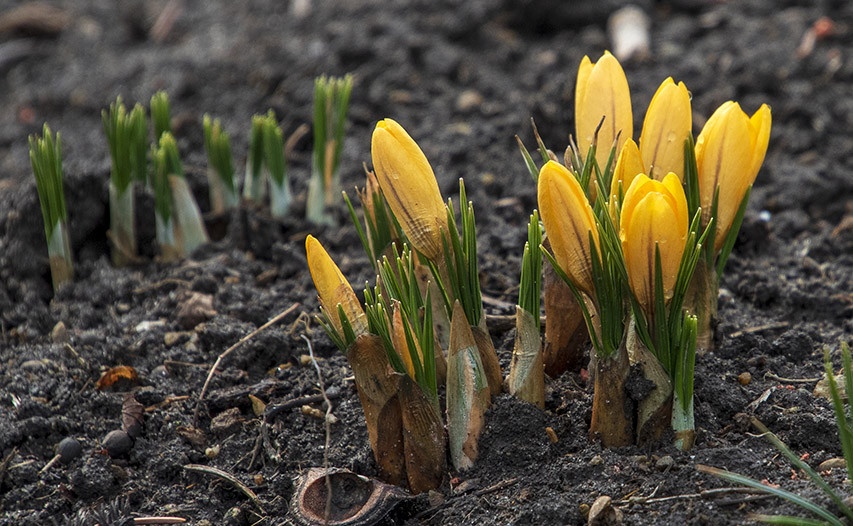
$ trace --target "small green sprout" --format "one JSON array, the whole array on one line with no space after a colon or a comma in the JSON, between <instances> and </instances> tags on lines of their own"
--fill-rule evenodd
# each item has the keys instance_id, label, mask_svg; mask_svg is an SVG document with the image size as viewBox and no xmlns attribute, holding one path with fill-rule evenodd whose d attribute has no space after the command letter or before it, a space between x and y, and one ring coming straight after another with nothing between
<instances>
[{"instance_id":1,"label":"small green sprout","mask_svg":"<svg viewBox=\"0 0 853 526\"><path fill-rule=\"evenodd\" d=\"M102 110L102 123L109 146L111 161L111 174L109 188L111 229L109 234L113 247L112 258L115 266L123 266L137 260L137 247L134 222L134 181L140 181L143 185L147 177L147 122L144 109L138 103L129 114L120 96L107 110Z\"/></svg>"},{"instance_id":2,"label":"small green sprout","mask_svg":"<svg viewBox=\"0 0 853 526\"><path fill-rule=\"evenodd\" d=\"M45 123L42 137L29 136L29 152L31 163L36 180L37 188L42 211L50 265L54 290L73 279L73 265L67 226L67 214L64 195L60 133L56 134L55 141L49 127Z\"/></svg>"},{"instance_id":3,"label":"small green sprout","mask_svg":"<svg viewBox=\"0 0 853 526\"><path fill-rule=\"evenodd\" d=\"M154 182L156 227L157 238L163 258L168 261L184 257L209 240L203 224L199 208L185 179L175 140L170 131L161 136L158 147L153 153L155 168Z\"/></svg>"},{"instance_id":4,"label":"small green sprout","mask_svg":"<svg viewBox=\"0 0 853 526\"><path fill-rule=\"evenodd\" d=\"M167 132L172 132L171 121L171 108L168 94L164 91L158 91L151 97L150 104L151 117L154 125L155 139L155 143L159 141L163 134Z\"/></svg>"},{"instance_id":5,"label":"small green sprout","mask_svg":"<svg viewBox=\"0 0 853 526\"><path fill-rule=\"evenodd\" d=\"M334 218L326 212L326 208L334 205L340 192L340 183L338 169L345 134L346 120L352 88L352 75L347 75L342 78L321 76L315 80L314 99L314 143L311 174L306 209L307 219L316 224L334 224Z\"/></svg>"},{"instance_id":6,"label":"small green sprout","mask_svg":"<svg viewBox=\"0 0 853 526\"><path fill-rule=\"evenodd\" d=\"M236 185L234 179L234 168L229 135L223 130L219 119L213 119L206 113L203 119L205 145L208 161L207 177L209 185L211 209L212 213L221 214L236 206L239 200Z\"/></svg>"}]
</instances>

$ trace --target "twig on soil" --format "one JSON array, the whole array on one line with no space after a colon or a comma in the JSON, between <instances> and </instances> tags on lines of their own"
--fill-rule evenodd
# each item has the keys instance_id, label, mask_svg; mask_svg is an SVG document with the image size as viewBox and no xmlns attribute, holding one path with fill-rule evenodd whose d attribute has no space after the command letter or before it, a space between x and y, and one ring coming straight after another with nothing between
<instances>
[{"instance_id":1,"label":"twig on soil","mask_svg":"<svg viewBox=\"0 0 853 526\"><path fill-rule=\"evenodd\" d=\"M772 393L775 389L775 386L767 389L758 397L747 405L746 408L747 412L754 413L757 409L760 404L767 400Z\"/></svg>"},{"instance_id":2,"label":"twig on soil","mask_svg":"<svg viewBox=\"0 0 853 526\"><path fill-rule=\"evenodd\" d=\"M11 452L0 462L0 485L1 487L4 479L10 463L11 461L17 453L17 448L13 448Z\"/></svg>"},{"instance_id":3,"label":"twig on soil","mask_svg":"<svg viewBox=\"0 0 853 526\"><path fill-rule=\"evenodd\" d=\"M219 356L209 372L204 384L195 408L193 416L193 426L196 427L198 422L198 415L201 405L210 383L220 363L232 352L240 347L248 341L264 330L277 323L296 309L300 304L295 302L293 305L273 318L263 325L244 337L221 354Z\"/></svg>"},{"instance_id":4,"label":"twig on soil","mask_svg":"<svg viewBox=\"0 0 853 526\"><path fill-rule=\"evenodd\" d=\"M330 447L331 435L331 421L330 417L332 408L330 399L327 396L320 367L314 356L313 347L310 340L303 334L302 339L306 342L311 360L318 375L318 382L321 393L326 404L325 423L324 469L325 471L325 480L327 492L325 510L325 517L327 518L331 515L332 488L331 479L329 475L329 465L328 452Z\"/></svg>"},{"instance_id":5,"label":"twig on soil","mask_svg":"<svg viewBox=\"0 0 853 526\"><path fill-rule=\"evenodd\" d=\"M341 395L340 389L333 385L322 394L310 395L301 397L276 404L268 404L265 409L258 436L255 442L247 468L250 470L254 464L262 446L267 449L267 455L275 461L277 453L269 443L268 428L268 424L278 415L284 411L306 405L324 402L325 400L338 399ZM238 465L243 460L244 456L234 465Z\"/></svg>"},{"instance_id":6,"label":"twig on soil","mask_svg":"<svg viewBox=\"0 0 853 526\"><path fill-rule=\"evenodd\" d=\"M133 521L134 525L151 525L174 524L182 524L187 522L185 518L170 516L163 516L155 517L142 517L134 518Z\"/></svg>"},{"instance_id":7,"label":"twig on soil","mask_svg":"<svg viewBox=\"0 0 853 526\"><path fill-rule=\"evenodd\" d=\"M745 334L749 334L753 333L767 331L765 330L783 329L788 327L789 323L785 321L780 322L770 323L767 324L751 327L746 328L732 333L728 336L731 338L736 338Z\"/></svg>"},{"instance_id":8,"label":"twig on soil","mask_svg":"<svg viewBox=\"0 0 853 526\"><path fill-rule=\"evenodd\" d=\"M229 473L217 468L195 464L187 464L182 467L187 470L216 476L231 483L236 487L253 502L258 509L264 514L266 513L263 508L259 499L255 493L246 485Z\"/></svg>"},{"instance_id":9,"label":"twig on soil","mask_svg":"<svg viewBox=\"0 0 853 526\"><path fill-rule=\"evenodd\" d=\"M172 396L168 397L164 400L158 403L145 408L145 412L148 413L161 409L171 404L189 399L191 397L187 395L181 395L179 396Z\"/></svg>"},{"instance_id":10,"label":"twig on soil","mask_svg":"<svg viewBox=\"0 0 853 526\"><path fill-rule=\"evenodd\" d=\"M506 479L486 488L474 491L466 491L450 496L446 501L422 511L413 517L416 520L422 519L439 511L451 505L458 499L467 495L478 497L499 491L509 487L517 483L519 478L514 478Z\"/></svg>"},{"instance_id":11,"label":"twig on soil","mask_svg":"<svg viewBox=\"0 0 853 526\"><path fill-rule=\"evenodd\" d=\"M88 362L81 356L79 354L69 343L65 343L64 348L70 352L76 359L81 366L87 369L89 368Z\"/></svg>"},{"instance_id":12,"label":"twig on soil","mask_svg":"<svg viewBox=\"0 0 853 526\"><path fill-rule=\"evenodd\" d=\"M819 381L823 378L819 377L811 378L787 378L778 376L769 372L764 374L764 378L785 383L814 383Z\"/></svg>"},{"instance_id":13,"label":"twig on soil","mask_svg":"<svg viewBox=\"0 0 853 526\"><path fill-rule=\"evenodd\" d=\"M717 488L701 491L697 493L675 495L663 497L654 497L660 487L659 485L648 497L632 497L625 499L616 500L611 503L615 506L625 506L635 504L652 504L661 503L679 500L706 499L721 495L726 495L736 493L743 493L753 495L759 495L759 493L749 488L741 487L731 487Z\"/></svg>"}]
</instances>

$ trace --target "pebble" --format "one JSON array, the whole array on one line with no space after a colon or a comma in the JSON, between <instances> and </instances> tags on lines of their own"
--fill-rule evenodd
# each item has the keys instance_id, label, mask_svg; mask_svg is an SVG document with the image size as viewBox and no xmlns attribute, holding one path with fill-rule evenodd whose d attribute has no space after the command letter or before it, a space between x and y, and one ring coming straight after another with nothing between
<instances>
[{"instance_id":1,"label":"pebble","mask_svg":"<svg viewBox=\"0 0 853 526\"><path fill-rule=\"evenodd\" d=\"M215 445L205 449L205 456L209 459L214 459L219 456L220 451L220 447L219 445Z\"/></svg>"},{"instance_id":2,"label":"pebble","mask_svg":"<svg viewBox=\"0 0 853 526\"><path fill-rule=\"evenodd\" d=\"M126 455L133 448L133 440L124 430L114 430L107 434L103 441L103 447L111 458L116 458Z\"/></svg>"},{"instance_id":3,"label":"pebble","mask_svg":"<svg viewBox=\"0 0 853 526\"><path fill-rule=\"evenodd\" d=\"M675 464L673 457L669 455L665 455L657 460L654 467L660 471L665 471L673 467Z\"/></svg>"},{"instance_id":4,"label":"pebble","mask_svg":"<svg viewBox=\"0 0 853 526\"><path fill-rule=\"evenodd\" d=\"M588 521L588 526L617 526L622 524L623 515L621 511L613 506L611 497L603 495L596 499L590 508L589 512Z\"/></svg>"},{"instance_id":5,"label":"pebble","mask_svg":"<svg viewBox=\"0 0 853 526\"><path fill-rule=\"evenodd\" d=\"M53 328L51 332L51 339L53 343L64 343L68 341L68 332L65 324L60 320Z\"/></svg>"},{"instance_id":6,"label":"pebble","mask_svg":"<svg viewBox=\"0 0 853 526\"><path fill-rule=\"evenodd\" d=\"M590 459L589 464L591 466L598 466L603 464L604 462L603 458L599 455L595 455Z\"/></svg>"},{"instance_id":7,"label":"pebble","mask_svg":"<svg viewBox=\"0 0 853 526\"><path fill-rule=\"evenodd\" d=\"M738 375L738 381L741 385L745 386L750 384L752 379L751 373L748 372L744 372Z\"/></svg>"},{"instance_id":8,"label":"pebble","mask_svg":"<svg viewBox=\"0 0 853 526\"><path fill-rule=\"evenodd\" d=\"M468 89L459 94L456 100L456 109L461 112L468 112L477 108L483 103L483 96L477 91L472 89Z\"/></svg>"},{"instance_id":9,"label":"pebble","mask_svg":"<svg viewBox=\"0 0 853 526\"><path fill-rule=\"evenodd\" d=\"M68 463L77 458L82 452L82 447L80 443L76 438L71 437L67 437L60 441L57 447L57 453L59 456L62 463Z\"/></svg>"},{"instance_id":10,"label":"pebble","mask_svg":"<svg viewBox=\"0 0 853 526\"><path fill-rule=\"evenodd\" d=\"M552 427L547 427L546 426L545 431L549 439L552 444L555 444L559 442L559 438L556 433Z\"/></svg>"}]
</instances>

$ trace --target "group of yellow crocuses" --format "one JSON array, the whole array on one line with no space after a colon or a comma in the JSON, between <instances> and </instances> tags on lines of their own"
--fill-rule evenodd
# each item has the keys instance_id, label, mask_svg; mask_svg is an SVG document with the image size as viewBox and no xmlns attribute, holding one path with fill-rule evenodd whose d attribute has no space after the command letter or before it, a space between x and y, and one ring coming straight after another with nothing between
<instances>
[{"instance_id":1,"label":"group of yellow crocuses","mask_svg":"<svg viewBox=\"0 0 853 526\"><path fill-rule=\"evenodd\" d=\"M655 260L655 247L659 248L665 294L671 294L684 250L691 218L684 187L685 153L684 142L692 132L691 96L685 85L667 77L652 98L643 123L638 145L632 138L633 117L629 87L624 71L615 57L607 52L594 64L585 56L579 68L575 100L576 138L580 158L584 160L592 144L596 144L595 158L601 170L605 169L612 147L617 154L611 182L610 209L618 229L631 290L645 310L653 306ZM769 140L771 121L771 110L765 103L750 118L736 102L729 101L721 105L707 121L695 143L695 152L703 230L708 225L716 195L714 253L719 252L745 195L755 179L765 156ZM569 169L553 161L542 167L539 182L540 213L557 261L576 286L587 293L593 289L590 242L598 243L598 234L587 194Z\"/></svg>"},{"instance_id":2,"label":"group of yellow crocuses","mask_svg":"<svg viewBox=\"0 0 853 526\"><path fill-rule=\"evenodd\" d=\"M565 275L581 305L591 299L584 312L590 334L601 340L604 318L612 319L606 353L597 352L600 358L624 356L620 380L627 378L627 355L624 348L630 317L637 322L644 344L659 358L670 380L661 380L662 408L674 394L679 410L673 409L673 430L692 432L692 396L693 352L676 359L661 357L660 352L680 353L686 337L696 344L695 316L700 317L698 333L710 332L710 319L695 311L715 311L717 295L713 285L684 302L687 284L696 268L715 279L701 278L701 282L716 284L718 258L725 245L730 249L738 226L752 184L763 161L768 146L771 122L770 109L764 104L750 118L735 101L722 104L707 121L694 144L690 94L684 84L666 78L650 101L638 143L633 140L633 114L627 77L615 57L607 52L595 63L584 57L578 72L576 92L576 148L569 167L554 160L546 162L538 173L538 199L541 219L556 267ZM389 118L378 122L372 137L372 158L382 195L411 247L443 273L450 215L440 193L432 168L418 145L399 124ZM332 332L353 338L368 330L361 304L343 275L314 236L306 240L308 263ZM623 445L632 441L634 416L626 414L593 430L605 445ZM670 303L676 283L682 283L677 301ZM701 250L702 264L686 262ZM580 173L592 174L593 180L585 187ZM467 320L472 327L485 324L482 319ZM656 341L650 331L658 331L666 341ZM352 343L341 338L336 343L345 349ZM493 349L481 357L495 362ZM500 370L495 365L496 385L499 390ZM632 299L620 296L625 288L631 291ZM712 302L712 309L697 304L703 301ZM629 305L639 306L644 320ZM637 423L635 436L640 437L642 424ZM687 329L686 318L692 318L693 329ZM593 409L593 428L599 422ZM697 244L706 238L708 247Z\"/></svg>"}]
</instances>

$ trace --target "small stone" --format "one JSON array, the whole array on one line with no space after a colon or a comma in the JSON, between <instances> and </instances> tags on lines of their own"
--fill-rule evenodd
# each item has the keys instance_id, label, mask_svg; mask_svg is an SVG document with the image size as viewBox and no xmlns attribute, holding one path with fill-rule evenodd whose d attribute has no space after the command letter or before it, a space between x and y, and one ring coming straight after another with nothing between
<instances>
[{"instance_id":1,"label":"small stone","mask_svg":"<svg viewBox=\"0 0 853 526\"><path fill-rule=\"evenodd\" d=\"M77 458L82 452L82 447L80 443L76 438L70 437L66 437L57 445L57 453L59 456L61 462L66 464Z\"/></svg>"},{"instance_id":2,"label":"small stone","mask_svg":"<svg viewBox=\"0 0 853 526\"><path fill-rule=\"evenodd\" d=\"M213 295L205 294L194 292L190 292L184 298L178 307L175 316L176 320L180 327L186 330L191 330L197 325L210 319L218 313L213 307Z\"/></svg>"},{"instance_id":3,"label":"small stone","mask_svg":"<svg viewBox=\"0 0 853 526\"><path fill-rule=\"evenodd\" d=\"M220 447L219 445L215 445L205 449L205 456L209 459L214 459L219 456L220 451Z\"/></svg>"},{"instance_id":4,"label":"small stone","mask_svg":"<svg viewBox=\"0 0 853 526\"><path fill-rule=\"evenodd\" d=\"M655 468L660 471L666 471L672 468L675 464L673 457L669 455L665 455L657 460L655 464Z\"/></svg>"},{"instance_id":5,"label":"small stone","mask_svg":"<svg viewBox=\"0 0 853 526\"><path fill-rule=\"evenodd\" d=\"M603 495L596 499L590 508L588 518L588 526L617 526L622 524L622 512L613 506L611 497Z\"/></svg>"},{"instance_id":6,"label":"small stone","mask_svg":"<svg viewBox=\"0 0 853 526\"><path fill-rule=\"evenodd\" d=\"M469 89L460 93L456 100L456 108L461 112L468 112L480 106L483 102L483 97L477 90Z\"/></svg>"},{"instance_id":7,"label":"small stone","mask_svg":"<svg viewBox=\"0 0 853 526\"><path fill-rule=\"evenodd\" d=\"M176 331L174 332L169 332L165 333L163 341L167 347L171 347L183 341L186 341L189 337L189 333L181 331Z\"/></svg>"},{"instance_id":8,"label":"small stone","mask_svg":"<svg viewBox=\"0 0 853 526\"><path fill-rule=\"evenodd\" d=\"M846 468L846 462L844 458L831 458L821 463L818 467L819 472L827 471L833 469L841 469Z\"/></svg>"},{"instance_id":9,"label":"small stone","mask_svg":"<svg viewBox=\"0 0 853 526\"><path fill-rule=\"evenodd\" d=\"M114 430L107 434L103 441L103 447L111 458L116 458L126 455L133 448L133 440L124 430Z\"/></svg>"},{"instance_id":10,"label":"small stone","mask_svg":"<svg viewBox=\"0 0 853 526\"><path fill-rule=\"evenodd\" d=\"M258 473L258 474L253 475L253 481L256 486L260 486L266 483L265 478L262 473Z\"/></svg>"},{"instance_id":11,"label":"small stone","mask_svg":"<svg viewBox=\"0 0 853 526\"><path fill-rule=\"evenodd\" d=\"M301 366L307 366L312 364L312 358L309 354L304 354L299 356L299 362Z\"/></svg>"},{"instance_id":12,"label":"small stone","mask_svg":"<svg viewBox=\"0 0 853 526\"><path fill-rule=\"evenodd\" d=\"M223 521L222 524L228 526L245 526L247 522L245 515L242 509L238 507L233 507L227 511L223 517Z\"/></svg>"},{"instance_id":13,"label":"small stone","mask_svg":"<svg viewBox=\"0 0 853 526\"><path fill-rule=\"evenodd\" d=\"M589 464L591 466L598 466L603 464L604 462L603 457L599 455L595 455L590 459Z\"/></svg>"},{"instance_id":14,"label":"small stone","mask_svg":"<svg viewBox=\"0 0 853 526\"><path fill-rule=\"evenodd\" d=\"M68 341L68 332L64 322L60 321L52 328L51 334L51 339L53 343L64 343Z\"/></svg>"},{"instance_id":15,"label":"small stone","mask_svg":"<svg viewBox=\"0 0 853 526\"><path fill-rule=\"evenodd\" d=\"M559 442L559 438L556 433L552 427L546 427L545 430L550 442L553 444L555 444Z\"/></svg>"},{"instance_id":16,"label":"small stone","mask_svg":"<svg viewBox=\"0 0 853 526\"><path fill-rule=\"evenodd\" d=\"M738 375L738 381L741 385L745 386L750 384L752 379L751 373L748 372L744 372Z\"/></svg>"},{"instance_id":17,"label":"small stone","mask_svg":"<svg viewBox=\"0 0 853 526\"><path fill-rule=\"evenodd\" d=\"M583 503L579 504L578 509L581 515L584 519L588 519L589 514L590 510L590 505L586 503Z\"/></svg>"},{"instance_id":18,"label":"small stone","mask_svg":"<svg viewBox=\"0 0 853 526\"><path fill-rule=\"evenodd\" d=\"M222 412L212 419L210 426L210 431L215 434L221 436L230 435L238 431L244 420L241 414L240 409L235 407Z\"/></svg>"}]
</instances>

